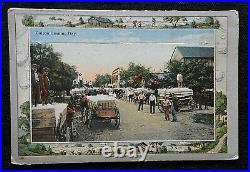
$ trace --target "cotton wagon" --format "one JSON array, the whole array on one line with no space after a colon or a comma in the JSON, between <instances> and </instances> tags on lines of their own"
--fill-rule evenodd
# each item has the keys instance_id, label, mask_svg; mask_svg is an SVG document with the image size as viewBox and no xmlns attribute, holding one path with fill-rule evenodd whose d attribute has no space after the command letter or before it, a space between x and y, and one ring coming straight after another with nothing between
<instances>
[{"instance_id":1,"label":"cotton wagon","mask_svg":"<svg viewBox=\"0 0 250 172\"><path fill-rule=\"evenodd\" d=\"M158 108L160 112L163 112L162 101L163 103L164 99L166 96L172 99L171 95L175 94L174 95L178 100L179 108L189 108L187 109L191 111L195 110L196 106L196 104L194 100L193 99L193 90L188 88L172 88L168 89L164 88L165 89L158 89L159 100L158 103Z\"/></svg>"},{"instance_id":2,"label":"cotton wagon","mask_svg":"<svg viewBox=\"0 0 250 172\"><path fill-rule=\"evenodd\" d=\"M86 125L87 123L88 128L91 128L94 121L107 121L114 125L115 128L119 128L120 122L120 115L119 110L117 106L117 102L116 98L106 95L97 95L93 96L87 96L88 104L87 111L86 109L83 117L83 121Z\"/></svg>"}]
</instances>

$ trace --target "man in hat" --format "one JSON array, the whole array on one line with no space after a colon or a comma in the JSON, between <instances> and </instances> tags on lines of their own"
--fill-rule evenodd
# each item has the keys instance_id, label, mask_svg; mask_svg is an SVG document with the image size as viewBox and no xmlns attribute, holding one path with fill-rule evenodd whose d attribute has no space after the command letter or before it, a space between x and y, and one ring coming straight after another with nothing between
<instances>
[{"instance_id":1,"label":"man in hat","mask_svg":"<svg viewBox=\"0 0 250 172\"><path fill-rule=\"evenodd\" d=\"M33 104L36 108L38 101L39 103L40 97L40 89L39 80L40 80L39 78L40 76L38 72L38 68L37 64L32 64L31 73L31 84L32 90L31 88L32 100L32 106Z\"/></svg>"},{"instance_id":2,"label":"man in hat","mask_svg":"<svg viewBox=\"0 0 250 172\"><path fill-rule=\"evenodd\" d=\"M143 90L139 95L138 97L139 101L138 111L143 110L143 106L145 98L145 96L143 92Z\"/></svg>"},{"instance_id":3,"label":"man in hat","mask_svg":"<svg viewBox=\"0 0 250 172\"><path fill-rule=\"evenodd\" d=\"M49 86L50 84L48 76L48 68L46 67L43 68L43 73L40 78L40 83L41 93L42 105L47 104L49 93Z\"/></svg>"}]
</instances>

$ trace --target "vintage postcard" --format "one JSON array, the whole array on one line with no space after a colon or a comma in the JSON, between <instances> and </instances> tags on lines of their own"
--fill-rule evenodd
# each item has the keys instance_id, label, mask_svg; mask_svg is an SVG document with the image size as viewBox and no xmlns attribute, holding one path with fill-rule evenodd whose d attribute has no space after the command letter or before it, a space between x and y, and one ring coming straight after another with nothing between
<instances>
[{"instance_id":1,"label":"vintage postcard","mask_svg":"<svg viewBox=\"0 0 250 172\"><path fill-rule=\"evenodd\" d=\"M237 68L238 44L233 40L238 40L238 13L234 11L185 12L180 11L99 11L11 9L9 13L11 84L12 104L12 162L20 164L77 162L142 161L195 160L238 159L238 137L237 108L233 102L237 101L237 83L233 82L237 79Z\"/></svg>"}]
</instances>

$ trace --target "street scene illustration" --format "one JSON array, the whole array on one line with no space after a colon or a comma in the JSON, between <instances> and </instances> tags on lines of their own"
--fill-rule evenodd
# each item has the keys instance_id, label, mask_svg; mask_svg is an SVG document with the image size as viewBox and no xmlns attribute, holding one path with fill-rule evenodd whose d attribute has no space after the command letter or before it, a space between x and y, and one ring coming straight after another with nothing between
<instances>
[{"instance_id":1,"label":"street scene illustration","mask_svg":"<svg viewBox=\"0 0 250 172\"><path fill-rule=\"evenodd\" d=\"M176 141L211 141L215 139L215 132L214 128L215 114L214 101L215 97L214 84L214 30L206 29L125 29L107 28L103 29L59 28L51 28L30 28L31 86L31 134L32 142L69 142L92 141L159 141L167 140Z\"/></svg>"}]
</instances>

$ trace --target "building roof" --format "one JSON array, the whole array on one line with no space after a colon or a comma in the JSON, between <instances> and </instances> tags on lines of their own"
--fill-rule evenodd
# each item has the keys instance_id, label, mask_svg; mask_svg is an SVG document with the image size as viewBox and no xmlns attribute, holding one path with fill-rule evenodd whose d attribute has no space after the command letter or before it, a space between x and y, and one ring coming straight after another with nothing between
<instances>
[{"instance_id":1,"label":"building roof","mask_svg":"<svg viewBox=\"0 0 250 172\"><path fill-rule=\"evenodd\" d=\"M176 47L180 52L182 54L183 58L214 58L214 48L212 47Z\"/></svg>"},{"instance_id":2,"label":"building roof","mask_svg":"<svg viewBox=\"0 0 250 172\"><path fill-rule=\"evenodd\" d=\"M92 16L92 17L89 18L89 20L92 19L94 19L98 21L98 22L105 23L112 23L112 21L111 20L107 18L97 17Z\"/></svg>"}]
</instances>

